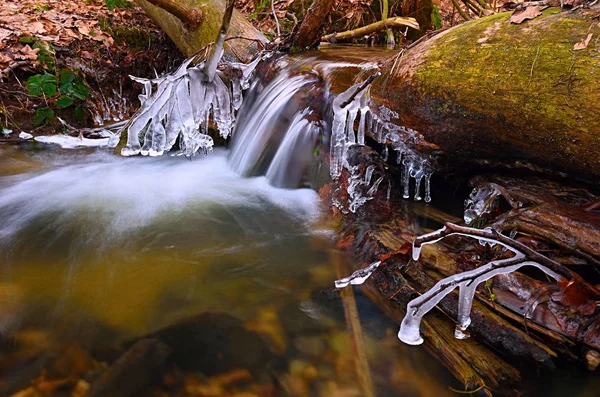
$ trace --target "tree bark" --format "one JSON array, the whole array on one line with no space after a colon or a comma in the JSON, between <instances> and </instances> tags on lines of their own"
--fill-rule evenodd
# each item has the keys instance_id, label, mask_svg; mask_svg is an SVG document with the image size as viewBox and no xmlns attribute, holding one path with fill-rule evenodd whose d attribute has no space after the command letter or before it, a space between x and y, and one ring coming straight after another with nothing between
<instances>
[{"instance_id":1,"label":"tree bark","mask_svg":"<svg viewBox=\"0 0 600 397\"><path fill-rule=\"evenodd\" d=\"M400 114L394 123L419 131L428 140L442 149L441 167L458 170L466 164L482 164L511 167L539 167L596 183L600 180L600 119L597 115L600 101L600 75L597 67L600 55L593 44L577 52L573 48L590 34L600 38L600 28L586 11L568 13L552 8L544 11L542 16L518 25L510 24L508 12L468 22L443 32L405 51L395 62L390 62L384 72L385 77L374 81L371 93L375 104L384 105Z\"/></svg>"},{"instance_id":2,"label":"tree bark","mask_svg":"<svg viewBox=\"0 0 600 397\"><path fill-rule=\"evenodd\" d=\"M215 40L219 32L225 9L225 2L221 0L182 0L177 2L179 9L202 11L202 20L198 26L192 27L188 25L170 11L174 11L169 8L165 9L152 5L158 0L136 0L137 4L155 21L160 25L163 30L186 56L190 56L208 44ZM241 13L234 11L229 31L228 37L240 36L251 40L230 40L225 43L226 57L246 62L250 60L258 50L257 43L252 40L267 42L266 38L251 25Z\"/></svg>"},{"instance_id":3,"label":"tree bark","mask_svg":"<svg viewBox=\"0 0 600 397\"><path fill-rule=\"evenodd\" d=\"M311 6L306 13L304 18L298 30L293 39L293 46L299 49L306 49L315 46L320 40L322 29L325 19L330 10L334 0L314 0Z\"/></svg>"}]
</instances>

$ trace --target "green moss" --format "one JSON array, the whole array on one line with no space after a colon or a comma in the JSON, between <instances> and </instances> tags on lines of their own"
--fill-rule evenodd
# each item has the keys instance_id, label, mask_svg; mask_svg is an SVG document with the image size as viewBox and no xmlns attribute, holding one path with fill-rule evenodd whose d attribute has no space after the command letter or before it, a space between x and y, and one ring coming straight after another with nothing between
<instances>
[{"instance_id":1,"label":"green moss","mask_svg":"<svg viewBox=\"0 0 600 397\"><path fill-rule=\"evenodd\" d=\"M135 50L142 50L148 48L149 43L153 42L155 38L153 33L137 27L118 26L111 28L111 33L114 39L118 42L126 43L130 47Z\"/></svg>"},{"instance_id":2,"label":"green moss","mask_svg":"<svg viewBox=\"0 0 600 397\"><path fill-rule=\"evenodd\" d=\"M573 51L574 44L581 42L590 32L595 37L600 37L600 27L586 18L577 14L555 14L553 9L548 9L542 16L519 25L509 23L509 13L500 14L466 23L436 40L424 57L424 62L416 68L413 83L423 97L442 99L442 105L437 101L433 111L446 114L459 103L463 112L492 120L500 114L506 118L506 125L517 126L514 130L520 133L527 131L533 134L533 143L550 142L557 144L567 153L582 153L573 147L576 138L589 140L588 132L592 130L596 138L600 136L600 119L597 115L597 105L600 101L600 56L593 39L586 50ZM519 138L506 131L507 139ZM599 139L594 140L599 147Z\"/></svg>"}]
</instances>

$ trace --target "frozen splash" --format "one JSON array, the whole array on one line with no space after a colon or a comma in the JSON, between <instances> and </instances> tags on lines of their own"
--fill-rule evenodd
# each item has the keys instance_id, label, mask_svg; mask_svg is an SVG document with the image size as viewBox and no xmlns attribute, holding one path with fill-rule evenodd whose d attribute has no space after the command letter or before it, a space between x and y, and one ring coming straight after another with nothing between
<instances>
[{"instance_id":1,"label":"frozen splash","mask_svg":"<svg viewBox=\"0 0 600 397\"><path fill-rule=\"evenodd\" d=\"M363 179L358 168L349 165L347 159L349 147L356 144L365 146L365 135L368 130L371 137L384 146L382 157L384 161L388 161L388 145L396 152L397 163L401 166L401 186L403 198L410 198L412 184L413 199L417 201L423 200L427 202L431 202L431 177L433 173L433 168L427 158L411 148L410 144L417 139L417 131L400 127L391 122L391 118L399 116L392 111L384 107L374 110L370 104L369 87L365 85L366 80L354 85L336 97L333 102L333 118L330 145L330 174L334 179L340 176L344 167L350 172L348 192L350 199L349 210L354 212L373 196L382 180L377 180L374 184L371 192L371 196L359 194L357 188L370 182L370 177L368 169ZM358 120L358 127L355 131L355 125Z\"/></svg>"},{"instance_id":2,"label":"frozen splash","mask_svg":"<svg viewBox=\"0 0 600 397\"><path fill-rule=\"evenodd\" d=\"M143 93L139 95L141 106L131 120L127 128L128 137L126 146L120 151L123 156L131 156L140 154L146 156L160 156L171 149L179 141L179 151L175 154L190 157L199 152L206 154L212 150L214 143L212 138L208 134L209 121L212 119L217 126L221 137L228 138L235 123L235 112L242 104L242 90L248 87L248 83L254 69L260 60L260 57L247 65L234 63L229 65L234 75L229 86L218 73L209 76L204 63L189 67L195 57L190 57L174 73L150 80L130 76L134 80L144 85Z\"/></svg>"}]
</instances>

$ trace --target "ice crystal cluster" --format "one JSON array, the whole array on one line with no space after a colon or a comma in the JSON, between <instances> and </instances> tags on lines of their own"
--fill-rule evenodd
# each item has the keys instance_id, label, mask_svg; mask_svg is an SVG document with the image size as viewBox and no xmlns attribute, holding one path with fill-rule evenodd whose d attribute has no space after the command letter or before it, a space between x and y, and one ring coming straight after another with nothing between
<instances>
[{"instance_id":1,"label":"ice crystal cluster","mask_svg":"<svg viewBox=\"0 0 600 397\"><path fill-rule=\"evenodd\" d=\"M235 119L235 113L242 104L242 91L248 87L251 74L261 58L259 57L249 64L230 63L229 66L234 75L228 85L219 73L208 75L204 62L190 67L194 57L188 59L173 73L151 80L131 76L132 79L144 85L143 93L139 96L141 106L129 123L127 129L127 145L120 151L123 156L144 155L159 156L173 148L176 142L179 141L179 150L176 155L192 156L198 152L206 154L212 150L213 140L208 134L208 125L211 118L217 126L221 136L226 139L231 133Z\"/></svg>"},{"instance_id":2,"label":"ice crystal cluster","mask_svg":"<svg viewBox=\"0 0 600 397\"><path fill-rule=\"evenodd\" d=\"M348 191L350 199L350 209L353 213L363 204L370 199L369 195L365 196L357 194L357 186L364 186L365 182L369 183L371 178L368 169L363 179L357 167L349 166L347 159L348 149L352 144L365 145L365 134L368 128L373 138L379 143L384 145L383 157L384 161L388 160L388 145L397 153L397 163L402 165L402 190L404 198L409 198L411 190L411 180L415 180L413 186L414 200L431 202L430 181L433 170L428 160L408 145L417 139L416 131L395 125L390 120L398 115L384 106L373 112L370 101L369 88L364 89L364 83L358 83L336 97L333 102L333 113L332 132L330 144L331 161L330 166L330 173L333 178L338 178L341 174L343 168L347 168L351 175ZM375 193L382 180L377 179L368 191L371 195ZM358 119L358 128L353 127Z\"/></svg>"}]
</instances>

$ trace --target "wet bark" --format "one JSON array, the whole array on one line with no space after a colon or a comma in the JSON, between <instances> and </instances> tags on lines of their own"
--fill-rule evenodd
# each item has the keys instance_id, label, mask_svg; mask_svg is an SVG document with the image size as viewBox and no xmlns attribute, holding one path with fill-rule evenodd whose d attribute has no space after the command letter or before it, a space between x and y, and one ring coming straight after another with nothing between
<instances>
[{"instance_id":1,"label":"wet bark","mask_svg":"<svg viewBox=\"0 0 600 397\"><path fill-rule=\"evenodd\" d=\"M194 12L200 10L202 15L201 22L196 26L191 25L164 9L156 6L145 0L136 0L137 4L157 23L186 56L191 56L205 46L215 40L219 32L225 9L225 0L186 0L177 2L179 9L184 8ZM251 59L258 49L257 41L267 43L265 37L251 25L241 13L234 11L229 31L228 37L244 37L239 39L227 41L225 45L226 54L229 58L247 62Z\"/></svg>"},{"instance_id":2,"label":"wet bark","mask_svg":"<svg viewBox=\"0 0 600 397\"><path fill-rule=\"evenodd\" d=\"M297 32L294 36L292 45L299 49L305 49L310 48L318 44L320 39L324 22L326 17L330 10L334 0L314 0L311 6L307 12Z\"/></svg>"},{"instance_id":3,"label":"wet bark","mask_svg":"<svg viewBox=\"0 0 600 397\"><path fill-rule=\"evenodd\" d=\"M600 178L600 120L597 116L597 104L600 100L599 73L597 66L600 56L595 44L591 44L585 49L577 51L573 48L590 34L600 37L600 26L592 21L594 11L560 12L554 7L544 11L542 16L519 25L510 24L508 13L478 19L440 33L422 42L400 55L395 62L390 61L384 71L385 77L375 82L371 91L375 103L384 105L398 112L397 124L412 128L423 134L427 140L439 146L442 152L440 168L459 170L466 165L532 168L571 176L596 183Z\"/></svg>"}]
</instances>

